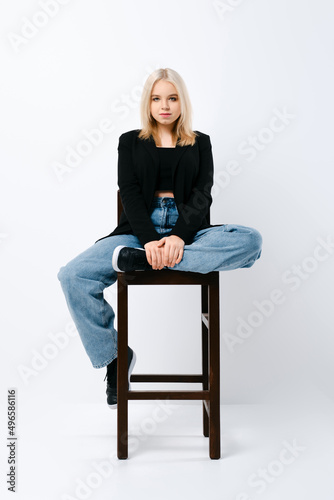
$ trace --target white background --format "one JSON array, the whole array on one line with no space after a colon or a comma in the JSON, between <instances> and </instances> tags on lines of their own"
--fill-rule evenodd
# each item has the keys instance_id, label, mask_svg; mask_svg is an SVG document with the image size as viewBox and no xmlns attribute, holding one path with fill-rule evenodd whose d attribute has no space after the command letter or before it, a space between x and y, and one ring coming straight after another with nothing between
<instances>
[{"instance_id":1,"label":"white background","mask_svg":"<svg viewBox=\"0 0 334 500\"><path fill-rule=\"evenodd\" d=\"M221 313L221 403L226 404L260 403L318 392L333 403L333 291L334 247L321 250L321 262L313 257L320 240L333 242L333 55L333 3L329 0L266 0L226 1L227 9L205 0L135 1L74 0L57 4L59 12L41 15L43 1L6 1L1 3L1 123L1 205L0 236L2 308L1 398L4 403L8 387L17 388L19 408L27 421L36 423L44 409L58 405L105 402L105 369L94 370L78 336L66 334L72 323L57 276L59 268L116 227L117 149L119 134L140 127L139 104L143 83L154 68L167 67L177 70L186 82L193 108L193 128L210 135L217 180L211 212L211 223L234 223L256 227L263 236L262 258L251 268L220 273ZM130 322L129 343L137 353L136 372L174 372L195 373L200 370L199 289L170 287L134 289L130 293ZM69 149L76 149L88 130L96 129L105 118L111 124L109 133L71 168L59 175L59 164L65 165ZM272 306L267 316L257 313L258 326L251 326L257 302L267 301L279 289L283 302ZM289 115L279 132L267 130L278 112ZM51 335L64 332L68 342L64 348L56 347ZM256 136L262 149L246 154L245 144ZM242 318L249 325L247 338L241 338L237 330ZM116 285L105 291L111 306L116 307ZM227 174L229 162L237 162L239 173L232 176ZM293 288L294 266L300 266L302 274ZM233 335L241 341L230 348L225 334Z\"/></svg>"}]
</instances>

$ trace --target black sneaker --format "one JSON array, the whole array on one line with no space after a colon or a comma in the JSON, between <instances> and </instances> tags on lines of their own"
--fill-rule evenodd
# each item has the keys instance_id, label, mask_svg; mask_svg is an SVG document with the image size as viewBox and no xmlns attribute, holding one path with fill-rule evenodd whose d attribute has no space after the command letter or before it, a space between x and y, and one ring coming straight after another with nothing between
<instances>
[{"instance_id":1,"label":"black sneaker","mask_svg":"<svg viewBox=\"0 0 334 500\"><path fill-rule=\"evenodd\" d=\"M107 371L105 381L107 377L107 390L106 388L107 400L108 406L112 409L117 409L117 357L107 366ZM133 350L128 346L128 390L131 390L130 381L130 377L136 361L136 356Z\"/></svg>"},{"instance_id":2,"label":"black sneaker","mask_svg":"<svg viewBox=\"0 0 334 500\"><path fill-rule=\"evenodd\" d=\"M138 271L153 270L152 266L148 262L146 256L146 251L142 248L134 248L123 246L117 246L114 250L112 258L112 265L115 271L120 272L134 271Z\"/></svg>"}]
</instances>

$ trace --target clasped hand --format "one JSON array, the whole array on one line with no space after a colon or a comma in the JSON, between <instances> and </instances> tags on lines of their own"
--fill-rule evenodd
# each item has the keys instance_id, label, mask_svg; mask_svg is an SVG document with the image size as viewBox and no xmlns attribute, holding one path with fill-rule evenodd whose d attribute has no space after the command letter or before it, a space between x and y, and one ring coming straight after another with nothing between
<instances>
[{"instance_id":1,"label":"clasped hand","mask_svg":"<svg viewBox=\"0 0 334 500\"><path fill-rule=\"evenodd\" d=\"M150 241L143 246L146 252L146 256L149 263L153 269L161 269L165 266L172 267L177 264L182 260L185 242L179 237L175 235L171 235L158 240Z\"/></svg>"}]
</instances>

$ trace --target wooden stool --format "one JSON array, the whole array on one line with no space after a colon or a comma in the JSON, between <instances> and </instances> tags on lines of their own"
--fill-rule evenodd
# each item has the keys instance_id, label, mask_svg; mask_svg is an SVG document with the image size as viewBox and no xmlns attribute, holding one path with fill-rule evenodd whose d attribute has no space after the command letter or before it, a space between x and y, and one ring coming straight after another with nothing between
<instances>
[{"instance_id":1,"label":"wooden stool","mask_svg":"<svg viewBox=\"0 0 334 500\"><path fill-rule=\"evenodd\" d=\"M209 455L211 459L220 459L220 339L219 316L219 272L215 271L206 274L193 272L176 271L167 269L147 271L118 272L117 294L118 306L118 351L117 374L117 455L119 459L128 459L128 400L151 400L165 398L172 400L203 400L203 435L209 438ZM178 390L168 391L140 391L128 390L128 285L201 285L202 353L202 374L168 374L132 374L129 382L197 382L202 384L203 390L193 391ZM123 209L118 189L118 221ZM207 214L208 223L210 223L210 214Z\"/></svg>"}]
</instances>

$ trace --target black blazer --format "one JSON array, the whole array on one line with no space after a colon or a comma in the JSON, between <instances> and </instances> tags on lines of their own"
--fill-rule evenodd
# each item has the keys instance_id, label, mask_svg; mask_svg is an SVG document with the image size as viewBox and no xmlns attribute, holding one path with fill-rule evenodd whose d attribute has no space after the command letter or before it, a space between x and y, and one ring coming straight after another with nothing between
<instances>
[{"instance_id":1,"label":"black blazer","mask_svg":"<svg viewBox=\"0 0 334 500\"><path fill-rule=\"evenodd\" d=\"M162 236L156 230L151 220L149 210L154 197L159 171L159 153L152 137L148 140L138 139L140 128L123 133L119 138L118 153L118 183L123 209L118 225L110 234L99 239L121 234L133 234L137 236L143 247L148 241L159 240ZM209 224L206 216L212 203L211 190L213 183L213 165L212 148L209 135L196 131L198 133L195 144L182 147L176 144L176 152L177 160L173 166L172 173L173 190L175 202L179 213L177 221L169 234L177 235L184 240L185 244L191 244L197 231L213 226Z\"/></svg>"}]
</instances>

